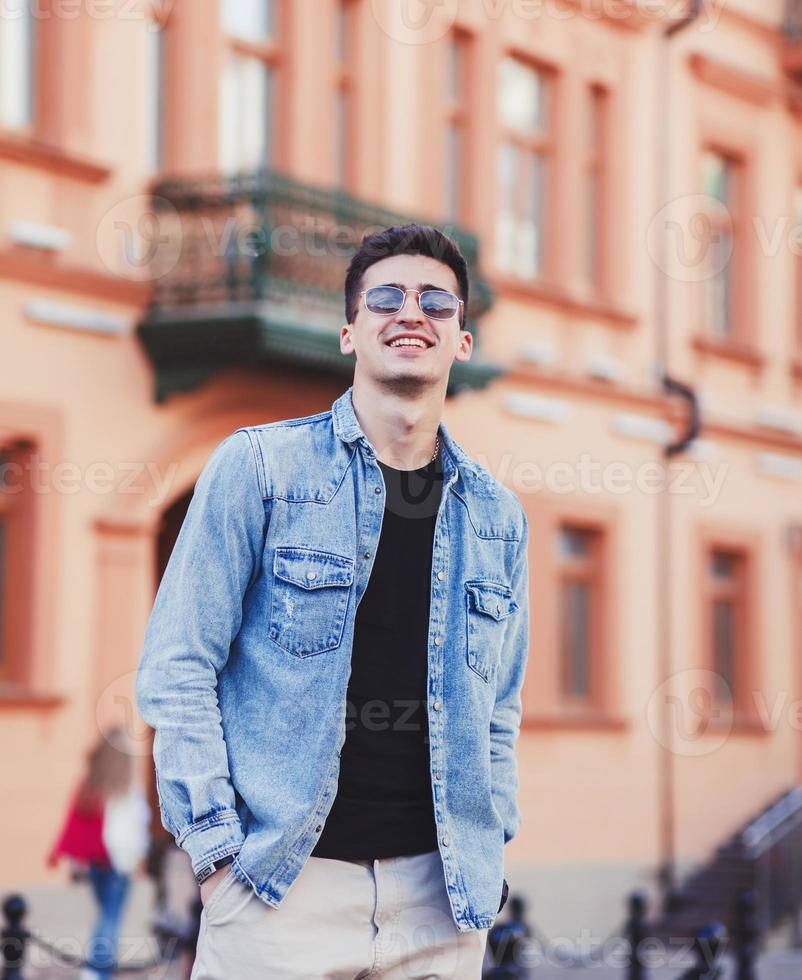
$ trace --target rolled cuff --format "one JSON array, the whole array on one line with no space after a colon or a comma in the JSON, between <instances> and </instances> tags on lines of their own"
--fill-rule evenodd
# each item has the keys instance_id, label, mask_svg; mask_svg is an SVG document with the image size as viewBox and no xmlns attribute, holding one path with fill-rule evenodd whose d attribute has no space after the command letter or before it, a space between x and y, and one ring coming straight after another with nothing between
<instances>
[{"instance_id":1,"label":"rolled cuff","mask_svg":"<svg viewBox=\"0 0 802 980\"><path fill-rule=\"evenodd\" d=\"M184 850L191 858L193 873L197 873L213 861L231 854L236 854L241 848L245 840L237 810L225 809L216 812L190 825L176 837L176 844Z\"/></svg>"}]
</instances>

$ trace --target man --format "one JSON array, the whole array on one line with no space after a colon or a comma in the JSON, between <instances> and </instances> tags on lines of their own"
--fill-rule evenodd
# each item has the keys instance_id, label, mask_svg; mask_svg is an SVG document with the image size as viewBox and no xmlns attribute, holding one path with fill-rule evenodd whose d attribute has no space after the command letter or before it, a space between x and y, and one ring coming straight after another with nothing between
<instances>
[{"instance_id":1,"label":"man","mask_svg":"<svg viewBox=\"0 0 802 980\"><path fill-rule=\"evenodd\" d=\"M528 633L527 525L521 505L451 439L441 421L451 364L471 357L472 337L466 329L467 264L453 241L432 227L410 225L364 237L347 270L341 352L355 357L354 385L324 414L238 429L216 447L201 474L148 622L137 684L138 710L155 731L154 750L162 822L191 857L204 906L193 980L382 977L480 978L487 933L504 902L503 847L520 829L515 743L519 730Z\"/></svg>"}]
</instances>

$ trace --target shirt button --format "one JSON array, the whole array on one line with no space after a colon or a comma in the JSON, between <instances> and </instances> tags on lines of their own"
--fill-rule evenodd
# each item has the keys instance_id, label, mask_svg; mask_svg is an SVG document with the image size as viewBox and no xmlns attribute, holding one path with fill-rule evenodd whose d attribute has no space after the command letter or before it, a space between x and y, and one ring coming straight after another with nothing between
<instances>
[{"instance_id":1,"label":"shirt button","mask_svg":"<svg viewBox=\"0 0 802 980\"><path fill-rule=\"evenodd\" d=\"M441 777L439 773L434 774L434 781L438 783L441 782Z\"/></svg>"},{"instance_id":2,"label":"shirt button","mask_svg":"<svg viewBox=\"0 0 802 980\"><path fill-rule=\"evenodd\" d=\"M374 489L374 493L378 495L381 494L381 488L378 486L377 485Z\"/></svg>"},{"instance_id":3,"label":"shirt button","mask_svg":"<svg viewBox=\"0 0 802 980\"><path fill-rule=\"evenodd\" d=\"M442 843L445 847L449 845L449 840L447 836L442 837Z\"/></svg>"},{"instance_id":4,"label":"shirt button","mask_svg":"<svg viewBox=\"0 0 802 980\"><path fill-rule=\"evenodd\" d=\"M437 700L433 702L433 707L435 711L439 711L441 708L441 701Z\"/></svg>"},{"instance_id":5,"label":"shirt button","mask_svg":"<svg viewBox=\"0 0 802 980\"><path fill-rule=\"evenodd\" d=\"M364 558L368 561L371 557L371 553L368 551L367 550L364 554Z\"/></svg>"},{"instance_id":6,"label":"shirt button","mask_svg":"<svg viewBox=\"0 0 802 980\"><path fill-rule=\"evenodd\" d=\"M439 646L441 642L440 636L436 636L434 639L434 644L435 646Z\"/></svg>"},{"instance_id":7,"label":"shirt button","mask_svg":"<svg viewBox=\"0 0 802 980\"><path fill-rule=\"evenodd\" d=\"M441 581L445 578L444 574L442 571L438 571L437 575L437 579Z\"/></svg>"},{"instance_id":8,"label":"shirt button","mask_svg":"<svg viewBox=\"0 0 802 980\"><path fill-rule=\"evenodd\" d=\"M316 577L316 572L312 571L308 571L306 574L307 579L311 581L315 579Z\"/></svg>"}]
</instances>

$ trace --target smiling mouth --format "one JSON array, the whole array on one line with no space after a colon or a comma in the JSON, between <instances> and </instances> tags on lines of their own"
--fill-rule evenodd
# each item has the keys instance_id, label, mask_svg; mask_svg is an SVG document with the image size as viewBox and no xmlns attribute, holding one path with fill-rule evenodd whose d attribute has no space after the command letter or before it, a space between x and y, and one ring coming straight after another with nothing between
<instances>
[{"instance_id":1,"label":"smiling mouth","mask_svg":"<svg viewBox=\"0 0 802 980\"><path fill-rule=\"evenodd\" d=\"M400 337L388 342L386 346L396 349L402 348L413 349L427 349L432 345L421 338L413 337Z\"/></svg>"}]
</instances>

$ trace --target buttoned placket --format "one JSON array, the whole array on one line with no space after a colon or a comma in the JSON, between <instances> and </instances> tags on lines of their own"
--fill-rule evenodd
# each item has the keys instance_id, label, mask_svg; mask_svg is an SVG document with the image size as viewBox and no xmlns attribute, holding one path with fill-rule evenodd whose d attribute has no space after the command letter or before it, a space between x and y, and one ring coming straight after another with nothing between
<instances>
[{"instance_id":1,"label":"buttoned placket","mask_svg":"<svg viewBox=\"0 0 802 980\"><path fill-rule=\"evenodd\" d=\"M431 771L437 833L447 886L450 894L459 894L458 878L452 865L453 859L449 851L450 839L444 816L444 795L445 757L444 734L445 720L443 686L444 673L443 658L444 638L443 634L445 594L446 588L443 584L447 575L447 521L445 513L450 488L458 477L456 466L447 483L443 485L441 498L435 523L431 573L428 664L429 662L429 687L428 706ZM464 909L455 904L455 911L460 917L464 915Z\"/></svg>"}]
</instances>

